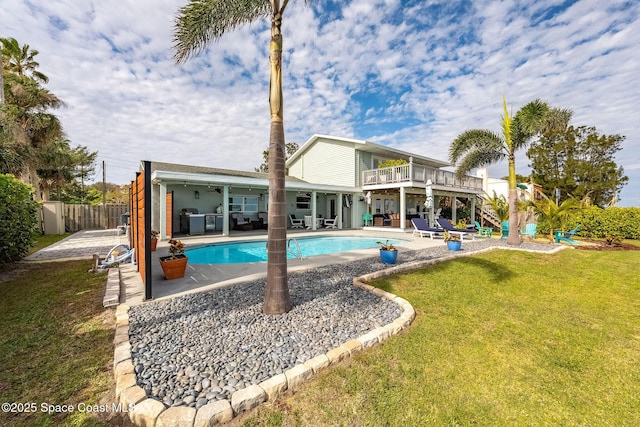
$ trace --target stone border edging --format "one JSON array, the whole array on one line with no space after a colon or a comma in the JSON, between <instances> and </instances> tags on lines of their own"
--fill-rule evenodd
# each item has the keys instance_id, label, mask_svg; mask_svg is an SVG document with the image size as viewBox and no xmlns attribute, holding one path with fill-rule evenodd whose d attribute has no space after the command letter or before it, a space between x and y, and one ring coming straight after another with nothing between
<instances>
[{"instance_id":1,"label":"stone border edging","mask_svg":"<svg viewBox=\"0 0 640 427\"><path fill-rule=\"evenodd\" d=\"M251 385L232 394L231 401L225 399L209 403L197 409L186 406L181 406L166 408L162 402L147 396L145 390L138 386L131 355L131 345L129 341L129 305L119 304L115 311L116 329L114 340L114 373L116 385L115 390L116 400L128 409L130 421L139 426L154 426L159 427L172 426L205 427L228 422L241 413L255 408L264 402L273 400L278 396L288 390L293 390L320 371L349 357L359 351L376 345L407 328L413 321L416 315L413 306L404 299L368 284L372 280L428 266L445 261L491 251L495 249L522 250L517 248L491 247L473 251L399 265L354 278L353 284L399 305L403 313L391 323L373 330L355 339L349 340L338 347L295 366L257 385ZM549 251L523 250L528 252L555 253L568 247L561 246Z\"/></svg>"}]
</instances>

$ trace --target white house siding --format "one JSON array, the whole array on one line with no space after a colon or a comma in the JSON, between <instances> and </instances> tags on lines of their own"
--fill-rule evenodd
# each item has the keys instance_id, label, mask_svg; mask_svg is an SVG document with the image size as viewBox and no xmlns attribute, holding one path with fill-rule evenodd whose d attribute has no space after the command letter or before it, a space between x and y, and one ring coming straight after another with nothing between
<instances>
[{"instance_id":1,"label":"white house siding","mask_svg":"<svg viewBox=\"0 0 640 427\"><path fill-rule=\"evenodd\" d=\"M353 143L346 142L328 141L320 139L293 163L289 166L289 175L297 177L311 183L318 183L330 185L345 186L356 186L355 161L355 149Z\"/></svg>"}]
</instances>

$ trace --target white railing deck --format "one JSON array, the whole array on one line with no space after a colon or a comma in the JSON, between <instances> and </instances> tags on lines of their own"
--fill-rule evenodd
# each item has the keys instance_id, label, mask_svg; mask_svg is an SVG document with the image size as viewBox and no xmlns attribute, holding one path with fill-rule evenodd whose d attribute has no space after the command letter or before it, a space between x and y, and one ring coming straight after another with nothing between
<instances>
[{"instance_id":1,"label":"white railing deck","mask_svg":"<svg viewBox=\"0 0 640 427\"><path fill-rule=\"evenodd\" d=\"M410 163L402 165L394 166L363 171L362 176L362 186L407 182L426 183L429 178L434 185L440 185L461 188L482 190L482 178L467 175L460 180L453 171L451 172Z\"/></svg>"}]
</instances>

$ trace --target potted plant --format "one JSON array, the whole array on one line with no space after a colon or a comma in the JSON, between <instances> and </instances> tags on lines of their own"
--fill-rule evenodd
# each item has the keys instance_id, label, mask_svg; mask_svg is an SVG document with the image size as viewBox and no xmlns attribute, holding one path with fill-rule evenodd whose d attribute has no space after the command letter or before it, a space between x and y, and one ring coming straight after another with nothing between
<instances>
[{"instance_id":1,"label":"potted plant","mask_svg":"<svg viewBox=\"0 0 640 427\"><path fill-rule=\"evenodd\" d=\"M180 240L172 239L169 242L169 251L172 255L159 257L160 263L166 279L170 280L183 277L185 273L188 259L184 254L185 246Z\"/></svg>"},{"instance_id":2,"label":"potted plant","mask_svg":"<svg viewBox=\"0 0 640 427\"><path fill-rule=\"evenodd\" d=\"M460 251L462 242L459 234L452 234L450 233L446 230L444 230L444 240L447 244L449 250L454 251Z\"/></svg>"},{"instance_id":3,"label":"potted plant","mask_svg":"<svg viewBox=\"0 0 640 427\"><path fill-rule=\"evenodd\" d=\"M385 242L378 241L377 244L381 245L380 250L380 255L381 261L385 264L396 264L398 256L398 250L392 244L391 245L387 239Z\"/></svg>"},{"instance_id":4,"label":"potted plant","mask_svg":"<svg viewBox=\"0 0 640 427\"><path fill-rule=\"evenodd\" d=\"M154 252L156 251L158 241L160 233L158 230L151 230L151 251Z\"/></svg>"}]
</instances>

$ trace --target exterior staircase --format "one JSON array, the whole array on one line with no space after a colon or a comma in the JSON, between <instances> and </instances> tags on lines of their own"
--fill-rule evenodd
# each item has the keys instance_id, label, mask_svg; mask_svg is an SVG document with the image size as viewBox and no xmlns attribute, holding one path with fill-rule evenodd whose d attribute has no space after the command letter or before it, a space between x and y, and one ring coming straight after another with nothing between
<instances>
[{"instance_id":1,"label":"exterior staircase","mask_svg":"<svg viewBox=\"0 0 640 427\"><path fill-rule=\"evenodd\" d=\"M494 210L486 207L484 209L480 208L476 208L476 216L482 218L486 224L487 223L491 224L494 228L499 230L501 228L501 224Z\"/></svg>"}]
</instances>

